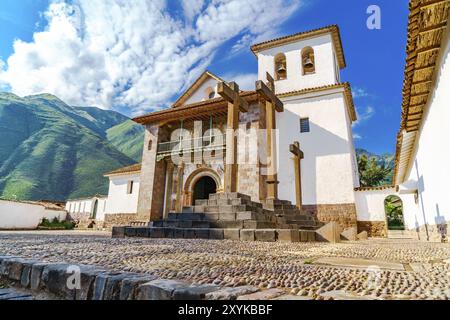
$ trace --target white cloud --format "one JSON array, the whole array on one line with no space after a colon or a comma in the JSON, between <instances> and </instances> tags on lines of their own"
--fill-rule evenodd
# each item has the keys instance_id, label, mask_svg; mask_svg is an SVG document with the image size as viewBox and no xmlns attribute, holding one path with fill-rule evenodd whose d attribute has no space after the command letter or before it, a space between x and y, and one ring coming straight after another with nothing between
<instances>
[{"instance_id":1,"label":"white cloud","mask_svg":"<svg viewBox=\"0 0 450 320\"><path fill-rule=\"evenodd\" d=\"M368 106L361 110L357 107L356 109L357 117L357 121L356 121L352 124L355 126L362 124L361 123L368 121L371 117L372 118L375 113L375 109L371 106Z\"/></svg>"},{"instance_id":2,"label":"white cloud","mask_svg":"<svg viewBox=\"0 0 450 320\"><path fill-rule=\"evenodd\" d=\"M357 133L353 133L353 139L357 140L361 140L362 138L362 136L361 135Z\"/></svg>"},{"instance_id":3,"label":"white cloud","mask_svg":"<svg viewBox=\"0 0 450 320\"><path fill-rule=\"evenodd\" d=\"M55 0L50 5L45 15L48 25L44 31L34 33L32 42L14 41L14 54L8 58L6 68L0 72L0 81L10 86L12 91L21 96L49 92L74 105L94 105L109 109L115 107L129 107L132 114L159 108L169 103L174 94L187 87L211 62L217 49L230 39L237 39L235 45L242 47L278 31L278 27L299 7L301 0L225 0L198 1L186 1L182 3L185 17L182 21L171 16L166 7L166 0L130 1L115 0L101 1L77 0L69 1Z\"/></svg>"},{"instance_id":4,"label":"white cloud","mask_svg":"<svg viewBox=\"0 0 450 320\"><path fill-rule=\"evenodd\" d=\"M232 81L236 82L241 90L255 90L255 83L257 79L257 74L255 73L231 73L224 75L222 78L227 81Z\"/></svg>"},{"instance_id":5,"label":"white cloud","mask_svg":"<svg viewBox=\"0 0 450 320\"><path fill-rule=\"evenodd\" d=\"M368 92L365 89L357 87L353 87L355 88L352 88L352 94L354 99L358 98L365 97L369 96Z\"/></svg>"}]
</instances>

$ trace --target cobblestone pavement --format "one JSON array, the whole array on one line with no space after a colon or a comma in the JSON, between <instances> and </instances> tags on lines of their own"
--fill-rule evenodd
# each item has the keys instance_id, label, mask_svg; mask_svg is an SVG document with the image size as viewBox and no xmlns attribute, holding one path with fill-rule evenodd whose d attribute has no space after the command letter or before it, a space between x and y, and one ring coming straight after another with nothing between
<instances>
[{"instance_id":1,"label":"cobblestone pavement","mask_svg":"<svg viewBox=\"0 0 450 320\"><path fill-rule=\"evenodd\" d=\"M176 239L111 239L110 234L102 233L62 232L56 233L18 233L0 232L0 254L14 255L54 262L61 262L91 264L109 268L113 270L147 273L163 278L186 280L196 283L212 283L225 286L254 285L262 289L275 288L285 289L287 294L323 299L330 296L344 294L348 296L387 299L450 299L450 244L420 242L409 240L391 240L384 239L334 244L318 243L276 243ZM349 258L368 262L374 266L357 268L353 267L314 264L316 260L324 257ZM384 269L382 262L395 262L402 267L400 271Z\"/></svg>"}]
</instances>

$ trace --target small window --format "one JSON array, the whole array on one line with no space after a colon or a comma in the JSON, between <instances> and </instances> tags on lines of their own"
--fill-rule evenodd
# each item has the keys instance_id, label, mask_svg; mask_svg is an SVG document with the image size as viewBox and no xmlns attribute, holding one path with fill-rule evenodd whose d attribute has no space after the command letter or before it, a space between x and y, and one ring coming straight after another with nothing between
<instances>
[{"instance_id":1,"label":"small window","mask_svg":"<svg viewBox=\"0 0 450 320\"><path fill-rule=\"evenodd\" d=\"M213 99L215 95L215 91L213 87L209 87L205 89L205 98L207 97L209 99Z\"/></svg>"},{"instance_id":2,"label":"small window","mask_svg":"<svg viewBox=\"0 0 450 320\"><path fill-rule=\"evenodd\" d=\"M148 151L152 150L152 142L154 141L150 140L148 144Z\"/></svg>"},{"instance_id":3,"label":"small window","mask_svg":"<svg viewBox=\"0 0 450 320\"><path fill-rule=\"evenodd\" d=\"M301 118L300 121L300 132L303 133L310 132L309 118Z\"/></svg>"},{"instance_id":4,"label":"small window","mask_svg":"<svg viewBox=\"0 0 450 320\"><path fill-rule=\"evenodd\" d=\"M127 194L132 194L133 192L133 186L134 182L132 180L128 182L127 189Z\"/></svg>"},{"instance_id":5,"label":"small window","mask_svg":"<svg viewBox=\"0 0 450 320\"><path fill-rule=\"evenodd\" d=\"M212 90L209 94L209 99L213 99L215 95L215 92L213 91Z\"/></svg>"}]
</instances>

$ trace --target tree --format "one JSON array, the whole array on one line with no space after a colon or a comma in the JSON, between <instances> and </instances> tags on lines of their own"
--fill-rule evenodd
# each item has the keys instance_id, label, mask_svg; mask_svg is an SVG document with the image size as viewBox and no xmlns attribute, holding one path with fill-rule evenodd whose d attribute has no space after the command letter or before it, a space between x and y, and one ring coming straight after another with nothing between
<instances>
[{"instance_id":1,"label":"tree","mask_svg":"<svg viewBox=\"0 0 450 320\"><path fill-rule=\"evenodd\" d=\"M384 164L379 165L376 158L374 156L369 160L366 155L362 154L358 159L358 169L360 177L360 182L361 186L366 187L373 186L377 186L383 183L385 179L388 175L391 169L386 168Z\"/></svg>"}]
</instances>

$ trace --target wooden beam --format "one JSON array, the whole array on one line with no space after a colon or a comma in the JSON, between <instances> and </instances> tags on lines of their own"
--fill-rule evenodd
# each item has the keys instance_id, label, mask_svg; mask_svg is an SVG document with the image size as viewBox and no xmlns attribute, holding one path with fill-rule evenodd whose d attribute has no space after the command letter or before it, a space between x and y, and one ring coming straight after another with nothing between
<instances>
[{"instance_id":1,"label":"wooden beam","mask_svg":"<svg viewBox=\"0 0 450 320\"><path fill-rule=\"evenodd\" d=\"M256 92L262 96L265 100L271 101L274 105L277 112L283 112L284 110L283 103L273 92L263 81L259 80L257 81L256 82Z\"/></svg>"},{"instance_id":2,"label":"wooden beam","mask_svg":"<svg viewBox=\"0 0 450 320\"><path fill-rule=\"evenodd\" d=\"M239 96L239 86L234 82L230 82L228 86L225 82L219 82L218 84L217 91L220 96L224 98L227 102L232 103L234 103L236 99L239 106L240 111L245 112L249 111L248 110L249 106L246 100Z\"/></svg>"}]
</instances>

